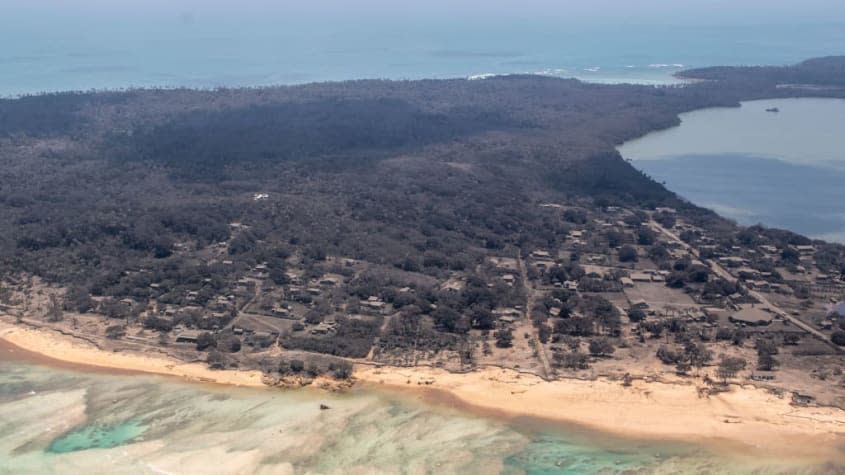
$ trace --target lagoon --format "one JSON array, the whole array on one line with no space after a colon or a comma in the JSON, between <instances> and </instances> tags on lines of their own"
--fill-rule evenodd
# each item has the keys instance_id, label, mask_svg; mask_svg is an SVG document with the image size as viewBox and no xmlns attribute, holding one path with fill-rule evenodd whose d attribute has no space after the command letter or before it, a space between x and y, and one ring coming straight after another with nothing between
<instances>
[{"instance_id":1,"label":"lagoon","mask_svg":"<svg viewBox=\"0 0 845 475\"><path fill-rule=\"evenodd\" d=\"M845 114L845 100L833 99L801 98L743 102L739 108L713 108L681 114L681 126L649 134L621 145L619 152L635 166L683 197L698 205L710 208L744 225L761 223L768 226L788 229L814 238L845 242Z\"/></svg>"}]
</instances>

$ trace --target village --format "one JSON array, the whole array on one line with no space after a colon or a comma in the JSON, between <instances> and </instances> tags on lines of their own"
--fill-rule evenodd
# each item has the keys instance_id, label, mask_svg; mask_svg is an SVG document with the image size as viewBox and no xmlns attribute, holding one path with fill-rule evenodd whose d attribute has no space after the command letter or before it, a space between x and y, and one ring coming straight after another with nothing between
<instances>
[{"instance_id":1,"label":"village","mask_svg":"<svg viewBox=\"0 0 845 475\"><path fill-rule=\"evenodd\" d=\"M338 256L311 259L298 252L272 262L245 263L230 255L231 242L220 242L197 252L184 245L184 252L231 278L206 277L175 294L167 281L157 281L142 268L126 272L149 287L151 299L92 297L86 312L58 302L62 291L27 279L5 284L0 309L8 320L82 336L104 348L162 352L186 361L206 361L213 367L257 367L269 375L310 372L312 376L332 369L347 377L349 364L427 365L460 372L486 366L505 367L551 379L562 377L677 378L743 381L789 392L800 403L842 404L842 343L837 336L845 324L845 282L840 274L823 270L816 261L817 249L814 244L783 245L762 239L758 245L725 245L726 239L683 219L672 209L639 210L610 206L601 209L540 202L544 214L568 231L556 247L486 251L475 269L456 270L440 277ZM233 230L249 229L244 223L231 223Z\"/></svg>"}]
</instances>

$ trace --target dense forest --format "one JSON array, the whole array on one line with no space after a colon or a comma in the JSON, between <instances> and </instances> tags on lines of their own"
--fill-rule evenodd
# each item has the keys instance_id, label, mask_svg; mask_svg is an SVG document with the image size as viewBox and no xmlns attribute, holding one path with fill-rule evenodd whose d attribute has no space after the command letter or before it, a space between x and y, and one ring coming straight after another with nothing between
<instances>
[{"instance_id":1,"label":"dense forest","mask_svg":"<svg viewBox=\"0 0 845 475\"><path fill-rule=\"evenodd\" d=\"M818 88L828 88L832 91L845 85L845 62L840 56L832 56L807 60L796 65L786 66L709 67L683 71L680 75L685 78L725 81L755 82L769 86L773 85L782 87L811 86ZM840 88L839 93L840 98L842 92Z\"/></svg>"},{"instance_id":2,"label":"dense forest","mask_svg":"<svg viewBox=\"0 0 845 475\"><path fill-rule=\"evenodd\" d=\"M539 204L560 201L585 207L632 206L647 209L671 206L690 219L727 229L737 229L712 213L685 202L628 164L614 148L623 141L678 124L678 113L711 106L736 106L740 100L805 95L842 96L844 58L825 58L782 68L711 68L684 72L684 76L710 80L681 86L601 85L539 76L505 76L481 80L355 81L272 88L208 90L140 90L49 94L0 100L0 278L14 280L29 274L66 289L66 309L80 312L95 311L120 319L136 318L154 305L196 306L211 310L216 296L237 294L238 280L258 267L267 270L272 285L289 285L289 267L304 270L306 281L330 272L344 276L355 302L374 296L409 315L429 315L433 328L421 328L418 321L392 320L380 344L383 351L402 345L408 329L430 332L429 346L456 347L454 335L471 326L485 327L491 309L518 300L513 290L472 284L489 250L514 257L557 245L572 225L549 218ZM319 341L295 335L285 341L288 347L347 356L364 357L381 322L339 318L334 336ZM207 330L226 326L231 314L202 319L187 312L174 323ZM304 297L296 301L307 303L313 324L338 308L339 302ZM446 295L430 282L444 281L457 271L467 274L467 287L458 295ZM597 312L605 303L573 300L570 307ZM366 271L335 263L333 256L370 264ZM173 321L146 319L150 328L173 325ZM559 269L561 278L580 277L578 269ZM395 289L411 286L416 291L411 298ZM136 307L114 304L123 298L140 304ZM788 82L817 88L781 87ZM619 317L605 309L608 322Z\"/></svg>"}]
</instances>

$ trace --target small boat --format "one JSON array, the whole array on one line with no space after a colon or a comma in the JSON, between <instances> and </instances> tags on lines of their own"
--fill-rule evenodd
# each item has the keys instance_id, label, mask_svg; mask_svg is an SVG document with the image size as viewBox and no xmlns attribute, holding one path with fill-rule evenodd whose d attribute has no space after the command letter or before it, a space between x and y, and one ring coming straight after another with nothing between
<instances>
[{"instance_id":1,"label":"small boat","mask_svg":"<svg viewBox=\"0 0 845 475\"><path fill-rule=\"evenodd\" d=\"M769 108L765 109L766 112L775 113L781 112L779 110L779 108L775 107L771 108Z\"/></svg>"},{"instance_id":2,"label":"small boat","mask_svg":"<svg viewBox=\"0 0 845 475\"><path fill-rule=\"evenodd\" d=\"M331 409L330 406L329 406L325 404L320 404L320 410L326 410Z\"/></svg>"}]
</instances>

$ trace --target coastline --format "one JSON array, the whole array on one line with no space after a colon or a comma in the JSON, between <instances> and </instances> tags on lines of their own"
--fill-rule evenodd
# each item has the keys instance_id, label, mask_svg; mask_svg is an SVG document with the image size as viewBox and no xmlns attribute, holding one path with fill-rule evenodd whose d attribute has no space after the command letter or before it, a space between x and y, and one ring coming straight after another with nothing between
<instances>
[{"instance_id":1,"label":"coastline","mask_svg":"<svg viewBox=\"0 0 845 475\"><path fill-rule=\"evenodd\" d=\"M212 370L200 363L188 363L158 355L153 356L130 352L108 352L100 349L88 342L54 332L38 329L25 328L0 321L0 340L9 344L16 348L38 356L39 362L49 365L53 362L81 369L90 368L130 373L143 373L177 377L190 381L237 386L264 387L261 371L223 370Z\"/></svg>"},{"instance_id":2,"label":"coastline","mask_svg":"<svg viewBox=\"0 0 845 475\"><path fill-rule=\"evenodd\" d=\"M430 401L471 408L512 419L527 417L565 424L572 424L622 437L685 441L708 441L730 447L741 453L745 449L812 458L823 456L845 457L840 448L845 442L845 411L832 407L798 407L790 404L790 394L778 395L750 385L732 385L729 392L700 397L697 386L691 382L665 382L634 380L628 388L620 382L601 378L593 380L567 379L547 381L535 376L501 368L485 368L470 373L458 374L432 368L362 367L358 364L354 376L366 385L403 391L424 392Z\"/></svg>"},{"instance_id":3,"label":"coastline","mask_svg":"<svg viewBox=\"0 0 845 475\"><path fill-rule=\"evenodd\" d=\"M706 441L729 446L739 452L748 449L815 459L819 457L845 459L840 447L845 445L845 411L831 407L798 407L791 405L789 395L778 395L750 385L732 385L729 392L702 397L692 382L649 382L634 380L628 388L620 382L601 378L593 380L567 379L547 381L535 376L501 368L484 368L468 373L451 373L440 369L425 367L408 368L357 364L354 372L355 386L406 393L429 402L508 419L531 418L552 423L570 424L623 437L685 441ZM86 342L45 330L25 328L0 322L0 343L6 344L2 351L21 351L23 359L81 370L98 370L128 374L141 373L178 377L188 381L247 387L268 387L259 371L212 370L199 363L186 363L160 356L104 351Z\"/></svg>"}]
</instances>

